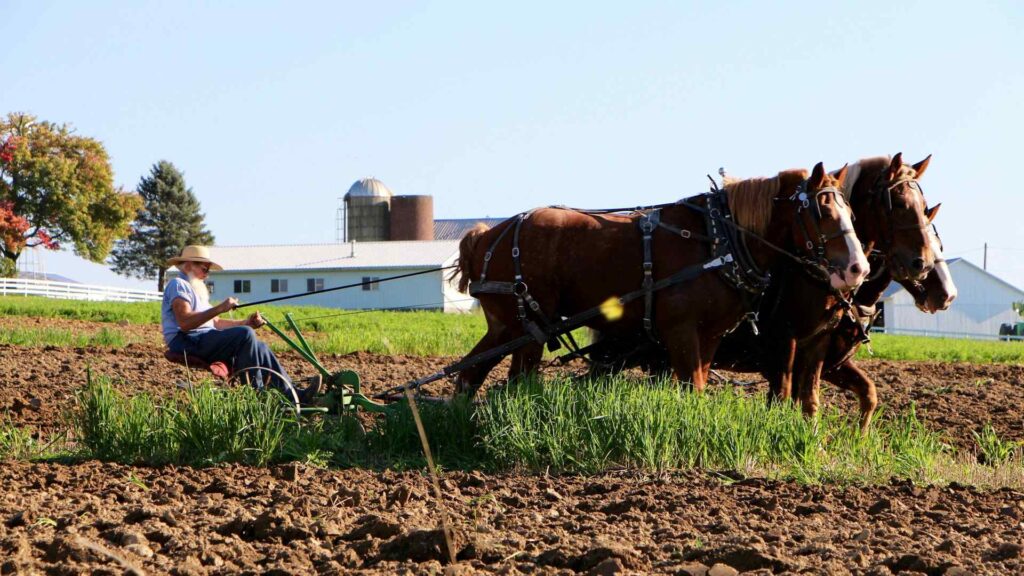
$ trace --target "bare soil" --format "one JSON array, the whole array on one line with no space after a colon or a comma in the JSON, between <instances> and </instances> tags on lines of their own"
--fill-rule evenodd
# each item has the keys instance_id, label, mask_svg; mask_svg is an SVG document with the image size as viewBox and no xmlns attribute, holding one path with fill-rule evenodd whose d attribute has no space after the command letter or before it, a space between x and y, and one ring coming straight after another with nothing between
<instances>
[{"instance_id":1,"label":"bare soil","mask_svg":"<svg viewBox=\"0 0 1024 576\"><path fill-rule=\"evenodd\" d=\"M592 477L448 472L441 481L452 518L459 563L449 568L428 479L420 474L353 470L325 471L291 465L260 469L232 466L208 469L132 467L94 462L71 465L7 462L0 469L0 572L65 574L138 572L189 574L277 573L478 573L638 573L707 574L847 573L866 574L1024 574L1024 494L1009 490L983 492L964 487L915 487L901 482L879 487L814 487L754 479L738 481L704 472L655 476L620 473ZM0 417L47 433L61 427L61 415L74 405L74 392L85 383L86 371L111 376L122 391L172 394L185 369L165 361L152 327L125 327L136 343L121 350L0 347ZM1024 366L867 361L863 363L878 385L880 399L892 410L915 404L920 418L961 447L973 446L972 433L990 421L1003 437L1024 441ZM357 370L370 393L433 372L454 359L354 354L322 357L330 370ZM854 400L825 385L825 401L855 411ZM283 363L295 375L311 374L296 355L283 355ZM91 332L107 325L50 320L61 327ZM445 383L430 392L451 392Z\"/></svg>"}]
</instances>

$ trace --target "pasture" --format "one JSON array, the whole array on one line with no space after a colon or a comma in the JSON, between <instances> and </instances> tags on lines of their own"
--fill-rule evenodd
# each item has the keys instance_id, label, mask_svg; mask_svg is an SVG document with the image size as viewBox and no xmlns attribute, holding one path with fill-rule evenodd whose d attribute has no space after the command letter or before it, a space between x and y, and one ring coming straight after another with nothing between
<instances>
[{"instance_id":1,"label":"pasture","mask_svg":"<svg viewBox=\"0 0 1024 576\"><path fill-rule=\"evenodd\" d=\"M1024 397L1024 346L1010 344L876 336L862 364L877 382L883 410L866 438L857 431L855 401L825 384L825 411L811 422L790 405L765 405L765 386L750 375L723 374L746 385L716 384L699 397L666 382L647 382L632 374L583 386L570 379L582 366L547 367L541 381L501 387L508 361L490 375L484 404L420 405L434 452L463 570L499 573L580 573L620 570L642 573L695 573L719 563L754 573L864 571L941 573L953 566L981 566L983 572L1014 572L1020 567L1019 544L1024 515L1021 408ZM365 434L325 419L297 422L275 410L273 396L202 387L190 395L175 385L187 375L162 358L155 304L123 305L0 298L0 457L5 460L0 476L8 490L0 505L0 553L12 567L36 557L47 569L198 573L261 571L343 573L440 573L446 556L418 438L408 413L363 418ZM472 345L483 329L482 317L403 312L344 313L320 308L266 308L271 320L287 309L300 319L327 368L356 370L370 393L435 371ZM275 344L288 370L302 377L309 371L298 356ZM439 381L427 393L451 394L451 384Z\"/></svg>"}]
</instances>

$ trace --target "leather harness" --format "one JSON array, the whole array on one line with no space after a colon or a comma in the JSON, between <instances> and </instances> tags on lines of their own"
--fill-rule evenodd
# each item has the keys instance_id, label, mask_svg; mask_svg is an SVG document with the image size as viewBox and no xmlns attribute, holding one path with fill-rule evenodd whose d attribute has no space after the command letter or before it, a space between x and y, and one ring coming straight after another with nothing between
<instances>
[{"instance_id":1,"label":"leather harness","mask_svg":"<svg viewBox=\"0 0 1024 576\"><path fill-rule=\"evenodd\" d=\"M749 251L743 235L751 235L769 247L795 260L827 278L825 267L825 242L853 232L844 228L829 237L822 233L818 224L821 217L820 208L812 220L818 245L813 242L804 219L800 218L808 250L817 258L817 262L796 256L745 230L734 222L725 192L715 187L711 192L702 194L706 207L683 199L675 203L629 209L584 210L555 205L548 208L571 210L587 214L628 213L635 216L641 234L643 253L641 288L618 298L622 304L644 296L643 326L648 339L659 344L654 324L654 292L688 281L710 270L717 270L726 281L740 292L748 311L745 316L756 327L756 301L770 283L770 273L760 270ZM551 350L557 349L562 335L557 329L559 322L552 322L543 314L540 304L531 295L522 273L520 230L536 209L513 216L513 224L506 226L487 249L479 279L469 283L469 294L475 297L481 294L513 295L516 299L517 315L527 333L538 343L547 343ZM689 266L657 282L653 276L653 235L658 228L682 239L699 241L710 244L711 257L706 261ZM706 235L674 226L661 220L662 208L680 205L685 206L704 215ZM511 231L512 237L513 282L488 280L489 265L499 245ZM805 180L791 199L799 201L798 214L810 204ZM815 198L824 193L839 193L835 188L829 187L817 192ZM574 342L569 342L578 354L579 349Z\"/></svg>"}]
</instances>

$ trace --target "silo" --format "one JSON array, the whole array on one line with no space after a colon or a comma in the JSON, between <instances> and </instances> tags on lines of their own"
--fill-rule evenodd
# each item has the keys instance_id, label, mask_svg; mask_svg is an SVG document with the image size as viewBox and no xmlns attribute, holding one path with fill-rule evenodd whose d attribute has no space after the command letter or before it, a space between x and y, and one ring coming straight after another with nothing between
<instances>
[{"instance_id":1,"label":"silo","mask_svg":"<svg viewBox=\"0 0 1024 576\"><path fill-rule=\"evenodd\" d=\"M403 240L433 240L433 197L428 195L401 195L403 196L392 196L390 206L390 239L394 241Z\"/></svg>"},{"instance_id":2,"label":"silo","mask_svg":"<svg viewBox=\"0 0 1024 576\"><path fill-rule=\"evenodd\" d=\"M381 181L371 178L365 178L354 183L344 197L346 226L346 240L363 242L370 241L387 241L390 236L389 230L390 222L389 215L392 192Z\"/></svg>"}]
</instances>

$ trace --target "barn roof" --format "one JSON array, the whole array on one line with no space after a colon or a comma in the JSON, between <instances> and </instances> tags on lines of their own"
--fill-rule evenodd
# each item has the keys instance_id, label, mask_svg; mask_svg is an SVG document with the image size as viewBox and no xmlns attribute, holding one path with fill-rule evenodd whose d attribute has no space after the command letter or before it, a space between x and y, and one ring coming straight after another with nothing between
<instances>
[{"instance_id":1,"label":"barn roof","mask_svg":"<svg viewBox=\"0 0 1024 576\"><path fill-rule=\"evenodd\" d=\"M385 242L364 242L321 244L242 246L210 246L211 259L220 264L226 272L275 270L311 270L439 267L454 257L458 250L458 241L389 241Z\"/></svg>"},{"instance_id":2,"label":"barn roof","mask_svg":"<svg viewBox=\"0 0 1024 576\"><path fill-rule=\"evenodd\" d=\"M434 219L434 240L460 240L464 234L474 227L478 223L483 223L490 227L494 227L508 218L466 218L462 219Z\"/></svg>"}]
</instances>

